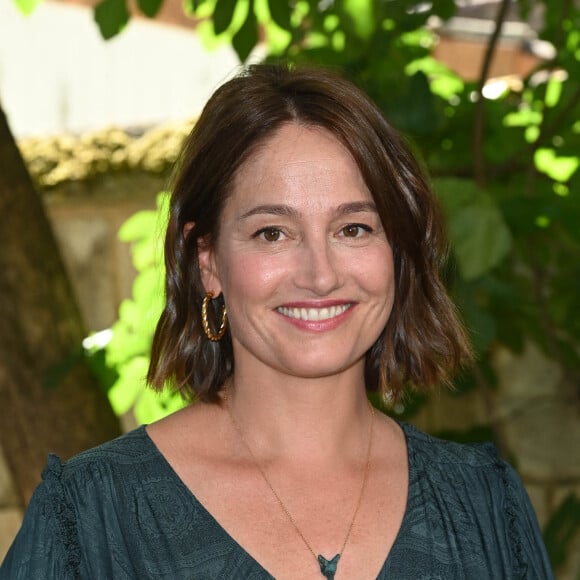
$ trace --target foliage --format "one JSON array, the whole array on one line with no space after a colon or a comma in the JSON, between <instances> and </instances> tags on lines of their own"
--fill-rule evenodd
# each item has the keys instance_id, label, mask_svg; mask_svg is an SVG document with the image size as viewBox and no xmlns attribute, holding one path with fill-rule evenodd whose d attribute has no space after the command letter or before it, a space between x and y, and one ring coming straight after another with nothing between
<instances>
[{"instance_id":1,"label":"foliage","mask_svg":"<svg viewBox=\"0 0 580 580\"><path fill-rule=\"evenodd\" d=\"M349 0L326 2L304 0L288 3L271 0L191 0L187 6L193 15L207 19L197 29L207 40L231 42L242 60L248 58L260 34L266 38L268 57L339 67L380 105L390 120L407 135L434 177L433 182L447 216L455 269L449 271L451 287L471 332L482 371L465 383L494 388L488 359L498 343L519 351L527 339L535 340L564 368L568 382L578 383L580 325L574 311L579 290L580 224L580 198L578 194L580 135L580 8L565 0L550 2L522 0L518 3L523 19L534 9L544 8L545 24L538 37L554 46L556 56L540 65L512 89L509 84L495 100L483 98L487 72L484 66L478 82L466 82L431 56L437 37L426 25L432 16L444 21L456 12L453 0L425 3L409 1ZM493 37L488 48L493 54Z\"/></svg>"},{"instance_id":2,"label":"foliage","mask_svg":"<svg viewBox=\"0 0 580 580\"><path fill-rule=\"evenodd\" d=\"M119 310L119 318L112 328L112 337L106 348L106 360L107 366L114 368L118 374L118 378L108 391L109 399L113 408L118 416L132 411L139 423L149 423L183 406L180 396L168 392L157 395L152 390L144 388L153 333L162 309L164 300L163 280L164 276L162 253L162 235L167 223L168 193L162 193L158 195L157 210L143 210L138 212L125 222L118 233L120 239L131 244L133 262L137 272L133 287L132 298L123 301Z\"/></svg>"},{"instance_id":3,"label":"foliage","mask_svg":"<svg viewBox=\"0 0 580 580\"><path fill-rule=\"evenodd\" d=\"M18 145L34 184L45 191L64 182L97 179L101 176L130 171L141 171L153 176L165 177L169 174L177 159L183 142L191 129L193 122L180 121L158 125L137 136L116 128L108 128L84 134L80 136L69 134L19 140Z\"/></svg>"},{"instance_id":4,"label":"foliage","mask_svg":"<svg viewBox=\"0 0 580 580\"><path fill-rule=\"evenodd\" d=\"M545 527L544 536L547 545L552 547L550 554L552 566L556 569L565 563L566 557L569 552L570 545L580 527L580 499L573 493L569 493L560 504L558 508L552 515Z\"/></svg>"},{"instance_id":5,"label":"foliage","mask_svg":"<svg viewBox=\"0 0 580 580\"><path fill-rule=\"evenodd\" d=\"M518 83L507 84L493 99L484 98L489 59L484 61L479 82L467 82L432 56L437 37L427 24L434 16L443 22L455 14L455 3L451 0L428 3L376 0L299 0L287 3L274 0L187 0L184 7L199 20L197 31L208 44L218 41L231 43L242 61L250 57L259 37L265 39L268 58L320 64L340 68L378 103L392 122L407 135L413 148L425 161L447 217L453 254L448 274L450 285L468 326L480 361L472 377L459 383L490 389L495 385L489 358L499 343L519 352L526 340L536 340L564 369L568 383L578 383L580 323L575 315L576 298L579 293L580 203L578 194L580 135L580 9L568 0L552 2L523 0L518 3L523 19L534 9L545 8L545 24L538 37L552 44L556 54ZM124 20L119 16L114 26L112 12L104 19L101 11L110 4L124 5L124 0L102 0L94 14L102 28L121 30ZM508 2L502 1L496 24L499 33ZM499 34L489 39L488 50L492 56Z\"/></svg>"}]
</instances>

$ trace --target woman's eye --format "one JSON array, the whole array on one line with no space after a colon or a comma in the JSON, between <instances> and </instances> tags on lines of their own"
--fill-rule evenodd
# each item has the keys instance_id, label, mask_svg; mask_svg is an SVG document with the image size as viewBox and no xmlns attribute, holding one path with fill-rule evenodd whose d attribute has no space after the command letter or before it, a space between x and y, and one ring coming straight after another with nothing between
<instances>
[{"instance_id":1,"label":"woman's eye","mask_svg":"<svg viewBox=\"0 0 580 580\"><path fill-rule=\"evenodd\" d=\"M342 234L346 237L355 238L361 236L365 232L370 232L371 228L368 227L361 224L350 224L342 227Z\"/></svg>"},{"instance_id":2,"label":"woman's eye","mask_svg":"<svg viewBox=\"0 0 580 580\"><path fill-rule=\"evenodd\" d=\"M281 239L282 233L279 229L270 227L271 228L264 228L255 233L253 237L260 237L264 240L268 242L275 242Z\"/></svg>"}]
</instances>

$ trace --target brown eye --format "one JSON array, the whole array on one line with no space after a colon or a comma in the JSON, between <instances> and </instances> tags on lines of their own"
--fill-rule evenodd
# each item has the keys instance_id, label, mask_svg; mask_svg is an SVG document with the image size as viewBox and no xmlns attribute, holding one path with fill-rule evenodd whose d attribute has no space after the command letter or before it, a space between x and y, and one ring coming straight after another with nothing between
<instances>
[{"instance_id":1,"label":"brown eye","mask_svg":"<svg viewBox=\"0 0 580 580\"><path fill-rule=\"evenodd\" d=\"M357 237L359 234L360 230L360 226L356 225L348 225L343 228L343 235L346 237Z\"/></svg>"},{"instance_id":2,"label":"brown eye","mask_svg":"<svg viewBox=\"0 0 580 580\"><path fill-rule=\"evenodd\" d=\"M280 238L280 231L276 229L272 228L269 228L262 231L263 239L269 242L274 242L279 240Z\"/></svg>"}]
</instances>

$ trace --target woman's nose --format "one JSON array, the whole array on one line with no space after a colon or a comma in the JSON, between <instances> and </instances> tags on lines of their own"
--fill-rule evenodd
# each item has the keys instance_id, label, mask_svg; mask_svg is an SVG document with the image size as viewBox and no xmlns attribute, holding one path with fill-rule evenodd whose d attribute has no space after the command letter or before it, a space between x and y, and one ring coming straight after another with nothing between
<instances>
[{"instance_id":1,"label":"woman's nose","mask_svg":"<svg viewBox=\"0 0 580 580\"><path fill-rule=\"evenodd\" d=\"M338 287L340 283L339 260L330 244L326 241L320 240L313 240L304 244L303 249L304 250L298 258L298 262L295 282L298 287L311 291L317 295L323 296L328 294Z\"/></svg>"}]
</instances>

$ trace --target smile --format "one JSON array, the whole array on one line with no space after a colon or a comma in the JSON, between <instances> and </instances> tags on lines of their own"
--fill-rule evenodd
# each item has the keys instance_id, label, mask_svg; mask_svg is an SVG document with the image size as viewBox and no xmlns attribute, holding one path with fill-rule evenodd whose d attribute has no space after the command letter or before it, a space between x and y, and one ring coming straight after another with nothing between
<instances>
[{"instance_id":1,"label":"smile","mask_svg":"<svg viewBox=\"0 0 580 580\"><path fill-rule=\"evenodd\" d=\"M287 317L307 321L321 321L334 318L342 314L352 306L349 302L347 304L321 308L298 308L278 307L277 311Z\"/></svg>"}]
</instances>

